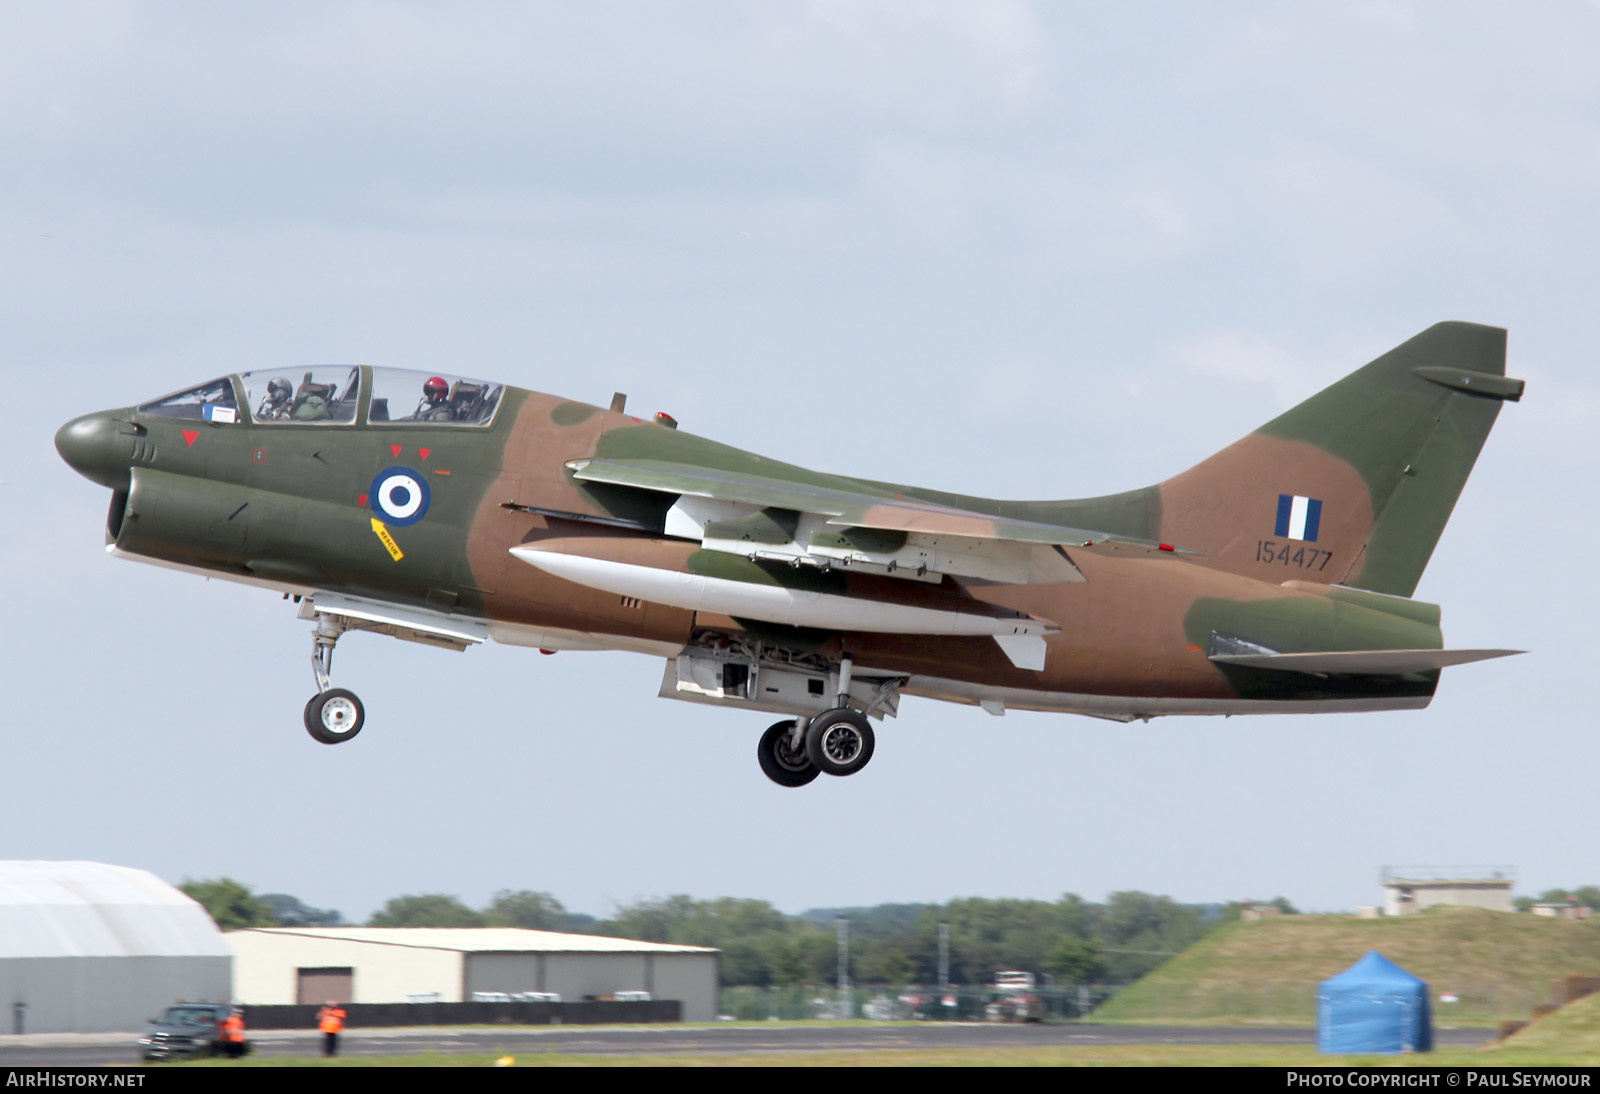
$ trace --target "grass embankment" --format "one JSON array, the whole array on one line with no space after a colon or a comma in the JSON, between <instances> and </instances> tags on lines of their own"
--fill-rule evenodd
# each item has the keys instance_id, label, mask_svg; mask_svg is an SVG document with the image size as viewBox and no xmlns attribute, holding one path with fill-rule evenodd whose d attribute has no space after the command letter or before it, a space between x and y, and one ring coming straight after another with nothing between
<instances>
[{"instance_id":1,"label":"grass embankment","mask_svg":"<svg viewBox=\"0 0 1600 1094\"><path fill-rule=\"evenodd\" d=\"M1438 907L1415 915L1366 919L1342 915L1294 915L1233 924L1216 931L1105 1003L1090 1019L1111 1021L1314 1022L1318 983L1346 969L1369 950L1376 950L1430 984L1436 1024L1488 1024L1504 1019L1527 1018L1535 1005L1549 1002L1551 981L1573 974L1600 974L1600 921L1575 921L1460 907ZM1461 997L1458 1003L1436 1002L1448 990Z\"/></svg>"},{"instance_id":2,"label":"grass embankment","mask_svg":"<svg viewBox=\"0 0 1600 1094\"><path fill-rule=\"evenodd\" d=\"M1532 1053L1548 1051L1566 1051L1584 1047L1592 1055L1600 1057L1600 993L1575 1001L1532 1023L1508 1039L1484 1048L1487 1062L1499 1064L1499 1055L1509 1053Z\"/></svg>"}]
</instances>

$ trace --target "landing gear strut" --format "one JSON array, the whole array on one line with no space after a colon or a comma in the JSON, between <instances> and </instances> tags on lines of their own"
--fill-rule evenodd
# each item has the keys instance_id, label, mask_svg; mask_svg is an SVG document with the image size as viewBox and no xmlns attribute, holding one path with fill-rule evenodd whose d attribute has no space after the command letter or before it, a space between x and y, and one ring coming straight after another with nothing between
<instances>
[{"instance_id":1,"label":"landing gear strut","mask_svg":"<svg viewBox=\"0 0 1600 1094\"><path fill-rule=\"evenodd\" d=\"M304 716L305 727L312 738L323 744L338 744L349 740L359 733L364 723L364 708L358 697L348 689L330 688L331 659L335 644L346 628L341 618L318 613L313 634L314 644L312 667L318 691L306 705Z\"/></svg>"},{"instance_id":2,"label":"landing gear strut","mask_svg":"<svg viewBox=\"0 0 1600 1094\"><path fill-rule=\"evenodd\" d=\"M867 716L898 686L898 682L884 681L864 712L849 706L853 663L848 655L840 663L836 706L808 720L803 716L773 724L763 734L758 747L758 759L764 773L780 786L797 787L809 784L821 773L843 777L858 772L870 761L875 747L875 736Z\"/></svg>"}]
</instances>

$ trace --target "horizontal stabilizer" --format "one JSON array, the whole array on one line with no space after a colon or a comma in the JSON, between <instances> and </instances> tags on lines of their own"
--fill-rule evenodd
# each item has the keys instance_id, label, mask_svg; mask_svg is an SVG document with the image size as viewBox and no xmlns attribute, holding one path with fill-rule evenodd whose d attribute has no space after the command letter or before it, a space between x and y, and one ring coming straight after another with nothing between
<instances>
[{"instance_id":1,"label":"horizontal stabilizer","mask_svg":"<svg viewBox=\"0 0 1600 1094\"><path fill-rule=\"evenodd\" d=\"M1469 650L1403 649L1399 650L1369 650L1285 653L1216 654L1209 657L1213 662L1238 666L1322 675L1348 674L1365 675L1402 675L1430 671L1461 664L1519 654L1526 651L1510 650Z\"/></svg>"}]
</instances>

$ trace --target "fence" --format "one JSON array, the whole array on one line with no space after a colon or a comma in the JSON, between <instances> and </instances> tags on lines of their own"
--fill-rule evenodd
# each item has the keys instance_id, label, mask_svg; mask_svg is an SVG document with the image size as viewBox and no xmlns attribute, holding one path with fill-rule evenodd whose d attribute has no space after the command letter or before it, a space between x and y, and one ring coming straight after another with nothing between
<instances>
[{"instance_id":1,"label":"fence","mask_svg":"<svg viewBox=\"0 0 1600 1094\"><path fill-rule=\"evenodd\" d=\"M518 1024L594 1024L680 1022L682 1006L679 1000L633 1001L600 1000L565 1002L494 1002L365 1004L355 1003L343 1004L350 1029L374 1027ZM248 1029L316 1029L319 1006L315 1004L247 1005L244 1009Z\"/></svg>"},{"instance_id":2,"label":"fence","mask_svg":"<svg viewBox=\"0 0 1600 1094\"><path fill-rule=\"evenodd\" d=\"M877 987L851 989L847 1013L842 1013L835 988L812 986L781 988L734 987L721 990L721 1014L743 1021L857 1018L885 1020L984 1021L989 1005L1002 997L991 988L964 986L942 989L915 987L894 990ZM1040 1017L1048 1022L1082 1018L1119 988L1101 985L1035 988L1029 993L1040 1001Z\"/></svg>"},{"instance_id":3,"label":"fence","mask_svg":"<svg viewBox=\"0 0 1600 1094\"><path fill-rule=\"evenodd\" d=\"M854 988L846 1015L841 1015L836 989L813 986L782 988L732 987L721 990L719 1013L742 1021L855 1018L879 1020L985 1021L988 1006L1002 997L991 988L968 986L940 989L917 987L894 990L877 987ZM1154 1020L1273 1020L1313 1023L1317 1020L1317 984L1284 982L1226 987L1151 983L1116 1008L1115 1017ZM1434 1023L1447 1026L1456 1021L1479 1023L1526 1017L1549 998L1548 987L1498 983L1433 984L1430 990ZM1092 1011L1123 988L1106 985L1034 988L1031 994L1041 1001L1044 1021L1093 1020Z\"/></svg>"}]
</instances>

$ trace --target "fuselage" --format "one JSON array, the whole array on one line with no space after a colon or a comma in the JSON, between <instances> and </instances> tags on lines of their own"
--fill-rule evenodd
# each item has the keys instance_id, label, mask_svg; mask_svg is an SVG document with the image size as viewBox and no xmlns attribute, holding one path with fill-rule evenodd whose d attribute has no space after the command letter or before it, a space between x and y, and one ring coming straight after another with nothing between
<instances>
[{"instance_id":1,"label":"fuselage","mask_svg":"<svg viewBox=\"0 0 1600 1094\"><path fill-rule=\"evenodd\" d=\"M1017 583L961 579L909 580L892 572L798 567L716 550L668 531L673 495L581 480L572 468L590 460L658 461L753 475L810 489L925 503L1024 521L1068 514L1106 531L1155 536L1153 508L1121 497L1081 503L999 501L822 474L724 446L659 422L513 387L452 378L443 404L421 393L423 374L345 365L288 380L287 402L269 373L235 375L146 404L84 416L61 428L57 447L74 469L113 491L105 536L114 553L308 596L333 594L484 625L496 640L549 649L620 648L670 657L727 640L797 658L850 656L861 672L902 679L905 693L1000 707L1064 710L1123 718L1160 714L1392 709L1427 705L1439 674L1331 678L1220 665L1211 659L1219 635L1277 651L1439 648L1436 608L1296 579L1302 562L1255 574L1197 555L1068 552L1081 580ZM818 601L928 613L917 618L1023 618L1048 622L1041 667L1023 667L986 633L924 633L828 626L825 606L800 626L628 595L625 575L647 571L770 586ZM619 578L580 583L526 562L516 548L571 554Z\"/></svg>"}]
</instances>

